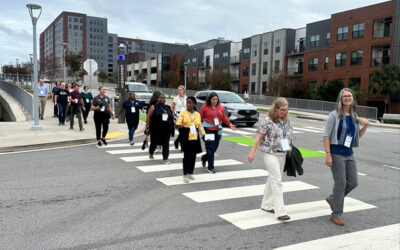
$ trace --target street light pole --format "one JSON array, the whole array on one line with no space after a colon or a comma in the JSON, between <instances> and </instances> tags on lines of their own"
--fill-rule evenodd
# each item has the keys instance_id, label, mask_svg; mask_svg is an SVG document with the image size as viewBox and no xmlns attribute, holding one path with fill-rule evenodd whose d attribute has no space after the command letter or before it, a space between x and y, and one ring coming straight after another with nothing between
<instances>
[{"instance_id":1,"label":"street light pole","mask_svg":"<svg viewBox=\"0 0 400 250\"><path fill-rule=\"evenodd\" d=\"M39 124L39 116L38 95L38 74L37 55L37 51L36 30L36 25L39 18L41 14L42 10L41 6L36 4L27 4L26 7L28 8L31 18L33 26L33 63L34 67L33 74L34 75L33 84L34 94L33 107L34 125L32 126L32 130L40 130L41 128ZM32 11L36 10L40 11L38 16L36 17Z\"/></svg>"},{"instance_id":2,"label":"street light pole","mask_svg":"<svg viewBox=\"0 0 400 250\"><path fill-rule=\"evenodd\" d=\"M68 44L66 43L62 43L61 45L63 48L63 82L66 83L66 70L65 59L65 55L67 48Z\"/></svg>"},{"instance_id":3,"label":"street light pole","mask_svg":"<svg viewBox=\"0 0 400 250\"><path fill-rule=\"evenodd\" d=\"M187 88L187 62L184 62L184 85L186 91Z\"/></svg>"},{"instance_id":4,"label":"street light pole","mask_svg":"<svg viewBox=\"0 0 400 250\"><path fill-rule=\"evenodd\" d=\"M31 68L31 73L30 71L31 75L30 78L31 76L30 83L31 81L31 86L30 86L32 90L33 75L33 54L29 54L30 56L31 66L30 64Z\"/></svg>"}]
</instances>

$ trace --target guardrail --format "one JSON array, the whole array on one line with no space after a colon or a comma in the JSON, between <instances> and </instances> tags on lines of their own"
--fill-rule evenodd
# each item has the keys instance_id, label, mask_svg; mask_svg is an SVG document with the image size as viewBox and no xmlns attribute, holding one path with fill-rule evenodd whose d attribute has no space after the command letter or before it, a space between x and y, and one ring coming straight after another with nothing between
<instances>
[{"instance_id":1,"label":"guardrail","mask_svg":"<svg viewBox=\"0 0 400 250\"><path fill-rule=\"evenodd\" d=\"M5 91L19 102L19 103L30 116L33 117L33 96L31 95L19 86L9 82L1 81L0 82L0 88Z\"/></svg>"}]
</instances>

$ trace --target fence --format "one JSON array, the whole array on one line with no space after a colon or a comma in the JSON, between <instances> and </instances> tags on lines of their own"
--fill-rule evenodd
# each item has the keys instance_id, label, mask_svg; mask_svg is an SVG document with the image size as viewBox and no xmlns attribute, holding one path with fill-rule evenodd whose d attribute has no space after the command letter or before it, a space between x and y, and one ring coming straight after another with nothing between
<instances>
[{"instance_id":1,"label":"fence","mask_svg":"<svg viewBox=\"0 0 400 250\"><path fill-rule=\"evenodd\" d=\"M10 82L0 81L0 89L4 90L5 91L19 102L19 103L30 116L33 117L33 96L31 95L19 86Z\"/></svg>"}]
</instances>

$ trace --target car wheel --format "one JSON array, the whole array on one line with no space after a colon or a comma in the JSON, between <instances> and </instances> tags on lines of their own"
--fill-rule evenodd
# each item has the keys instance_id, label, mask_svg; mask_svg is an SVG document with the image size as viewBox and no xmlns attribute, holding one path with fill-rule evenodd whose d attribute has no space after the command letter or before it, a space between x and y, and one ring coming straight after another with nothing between
<instances>
[{"instance_id":1,"label":"car wheel","mask_svg":"<svg viewBox=\"0 0 400 250\"><path fill-rule=\"evenodd\" d=\"M248 122L245 124L249 127L253 127L255 124L255 122Z\"/></svg>"}]
</instances>

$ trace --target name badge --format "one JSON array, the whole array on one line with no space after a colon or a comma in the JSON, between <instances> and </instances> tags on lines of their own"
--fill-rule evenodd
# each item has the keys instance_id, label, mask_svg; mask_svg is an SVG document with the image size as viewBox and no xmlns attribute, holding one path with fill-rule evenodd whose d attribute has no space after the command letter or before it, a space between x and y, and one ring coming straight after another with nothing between
<instances>
[{"instance_id":1,"label":"name badge","mask_svg":"<svg viewBox=\"0 0 400 250\"><path fill-rule=\"evenodd\" d=\"M106 97L105 102L108 102L108 99Z\"/></svg>"},{"instance_id":2,"label":"name badge","mask_svg":"<svg viewBox=\"0 0 400 250\"><path fill-rule=\"evenodd\" d=\"M351 147L352 137L353 136L347 135L345 139L344 146L350 148Z\"/></svg>"},{"instance_id":3,"label":"name badge","mask_svg":"<svg viewBox=\"0 0 400 250\"><path fill-rule=\"evenodd\" d=\"M196 132L196 127L193 125L191 125L190 128L190 133L192 134L196 134L197 130Z\"/></svg>"},{"instance_id":4,"label":"name badge","mask_svg":"<svg viewBox=\"0 0 400 250\"><path fill-rule=\"evenodd\" d=\"M181 112L185 110L186 110L183 106L180 111Z\"/></svg>"},{"instance_id":5,"label":"name badge","mask_svg":"<svg viewBox=\"0 0 400 250\"><path fill-rule=\"evenodd\" d=\"M214 119L214 123L217 127L219 125L219 121L217 117L215 118Z\"/></svg>"},{"instance_id":6,"label":"name badge","mask_svg":"<svg viewBox=\"0 0 400 250\"><path fill-rule=\"evenodd\" d=\"M102 106L100 110L101 112L105 112L105 106Z\"/></svg>"},{"instance_id":7,"label":"name badge","mask_svg":"<svg viewBox=\"0 0 400 250\"><path fill-rule=\"evenodd\" d=\"M167 121L168 119L168 114L167 113L163 113L162 116L162 121Z\"/></svg>"},{"instance_id":8,"label":"name badge","mask_svg":"<svg viewBox=\"0 0 400 250\"><path fill-rule=\"evenodd\" d=\"M78 99L76 97L75 99L75 103L78 103Z\"/></svg>"},{"instance_id":9,"label":"name badge","mask_svg":"<svg viewBox=\"0 0 400 250\"><path fill-rule=\"evenodd\" d=\"M281 139L281 144L283 152L284 151L289 151L290 149L289 142L287 138L283 139Z\"/></svg>"},{"instance_id":10,"label":"name badge","mask_svg":"<svg viewBox=\"0 0 400 250\"><path fill-rule=\"evenodd\" d=\"M44 93L43 89L42 91L41 89L40 94L43 95Z\"/></svg>"},{"instance_id":11,"label":"name badge","mask_svg":"<svg viewBox=\"0 0 400 250\"><path fill-rule=\"evenodd\" d=\"M208 140L214 141L215 139L215 134L205 134L205 138L206 142Z\"/></svg>"},{"instance_id":12,"label":"name badge","mask_svg":"<svg viewBox=\"0 0 400 250\"><path fill-rule=\"evenodd\" d=\"M87 97L86 99L86 103L89 103L89 99Z\"/></svg>"},{"instance_id":13,"label":"name badge","mask_svg":"<svg viewBox=\"0 0 400 250\"><path fill-rule=\"evenodd\" d=\"M131 113L135 113L136 111L135 107L131 107Z\"/></svg>"}]
</instances>

